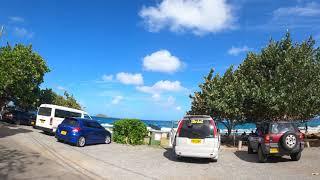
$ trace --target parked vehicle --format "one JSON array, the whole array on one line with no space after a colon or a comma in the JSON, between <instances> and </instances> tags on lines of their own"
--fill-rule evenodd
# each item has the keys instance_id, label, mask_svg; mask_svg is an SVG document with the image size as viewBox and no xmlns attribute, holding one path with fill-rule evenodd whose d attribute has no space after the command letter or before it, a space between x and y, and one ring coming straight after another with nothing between
<instances>
[{"instance_id":1,"label":"parked vehicle","mask_svg":"<svg viewBox=\"0 0 320 180\"><path fill-rule=\"evenodd\" d=\"M202 115L188 115L183 118L178 124L177 132L173 141L173 147L174 153L177 158L184 157L210 158L214 161L218 161L218 151L220 147L220 136L217 128L214 121L210 116Z\"/></svg>"},{"instance_id":2,"label":"parked vehicle","mask_svg":"<svg viewBox=\"0 0 320 180\"><path fill-rule=\"evenodd\" d=\"M88 144L93 144L104 143L108 144L111 143L111 133L101 126L97 121L93 120L78 118L67 118L58 126L55 137L56 137L57 141L70 143L78 146L79 147L83 147Z\"/></svg>"},{"instance_id":3,"label":"parked vehicle","mask_svg":"<svg viewBox=\"0 0 320 180\"><path fill-rule=\"evenodd\" d=\"M37 115L36 122L36 128L39 129L43 130L45 132L51 133L55 133L58 126L65 118L70 117L77 117L89 119L93 119L84 111L79 110L66 107L49 104L42 104L39 108Z\"/></svg>"},{"instance_id":4,"label":"parked vehicle","mask_svg":"<svg viewBox=\"0 0 320 180\"><path fill-rule=\"evenodd\" d=\"M31 121L34 119L36 119L36 115L30 112L28 112L17 110L10 110L6 112L2 115L2 120L7 122L19 125L21 124L26 125L31 125Z\"/></svg>"},{"instance_id":5,"label":"parked vehicle","mask_svg":"<svg viewBox=\"0 0 320 180\"><path fill-rule=\"evenodd\" d=\"M259 162L266 162L269 156L278 156L289 155L293 161L298 161L301 156L301 152L303 151L304 147L303 135L295 125L295 124L288 122L268 122L257 125L257 129L255 133L251 134L248 139L248 153L251 154L257 151L258 157Z\"/></svg>"}]
</instances>

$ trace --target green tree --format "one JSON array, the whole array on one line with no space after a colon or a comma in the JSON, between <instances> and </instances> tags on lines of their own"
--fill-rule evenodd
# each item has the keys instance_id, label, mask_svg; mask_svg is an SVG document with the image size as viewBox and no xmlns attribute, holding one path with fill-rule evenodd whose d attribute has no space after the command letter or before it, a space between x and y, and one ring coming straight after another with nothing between
<instances>
[{"instance_id":1,"label":"green tree","mask_svg":"<svg viewBox=\"0 0 320 180\"><path fill-rule=\"evenodd\" d=\"M242 85L243 95L245 97L243 107L245 117L251 121L275 121L282 120L286 121L297 120L307 120L319 115L320 109L320 49L314 47L315 43L312 37L300 43L293 43L289 32L279 41L275 41L271 40L267 46L258 53L249 53L243 63L239 66L238 71L239 80Z\"/></svg>"},{"instance_id":2,"label":"green tree","mask_svg":"<svg viewBox=\"0 0 320 180\"><path fill-rule=\"evenodd\" d=\"M308 40L299 43L293 43L288 32L284 38L279 41L275 41L271 40L267 46L258 53L249 52L242 64L234 71L232 65L221 78L217 73L214 77L212 69L205 79L205 83L200 84L200 91L191 96L192 102L190 114L209 114L217 120L225 124L229 131L237 123L249 122L278 121L307 120L320 114L320 49L314 47L315 43L311 36Z\"/></svg>"},{"instance_id":3,"label":"green tree","mask_svg":"<svg viewBox=\"0 0 320 180\"><path fill-rule=\"evenodd\" d=\"M2 107L10 101L14 101L16 105L24 109L31 109L36 107L37 98L40 92L39 86L43 81L43 77L45 73L49 72L49 68L47 66L45 61L38 53L34 52L31 45L27 46L20 44L18 44L13 47L12 48L9 44L4 47L0 47L0 108Z\"/></svg>"},{"instance_id":4,"label":"green tree","mask_svg":"<svg viewBox=\"0 0 320 180\"><path fill-rule=\"evenodd\" d=\"M65 91L64 94L64 96L59 95L56 93L51 89L43 89L45 90L41 90L39 99L38 106L42 104L54 104L56 105L68 107L76 109L82 109L81 105L80 105L74 97L74 96Z\"/></svg>"}]
</instances>

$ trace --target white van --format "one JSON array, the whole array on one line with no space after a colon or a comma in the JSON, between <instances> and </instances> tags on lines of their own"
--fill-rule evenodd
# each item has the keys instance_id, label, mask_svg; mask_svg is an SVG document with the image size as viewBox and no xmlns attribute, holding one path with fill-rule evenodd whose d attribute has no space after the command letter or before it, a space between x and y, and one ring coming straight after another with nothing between
<instances>
[{"instance_id":1,"label":"white van","mask_svg":"<svg viewBox=\"0 0 320 180\"><path fill-rule=\"evenodd\" d=\"M45 131L43 132L55 133L56 130L58 126L65 118L70 117L79 117L89 119L93 119L84 111L66 107L49 104L41 104L38 110L36 121L36 128Z\"/></svg>"},{"instance_id":2,"label":"white van","mask_svg":"<svg viewBox=\"0 0 320 180\"><path fill-rule=\"evenodd\" d=\"M214 121L210 116L204 115L187 115L179 122L177 131L174 137L173 143L173 147L174 153L177 158L182 157L210 158L214 161L218 161L218 154L220 146L220 135L218 130Z\"/></svg>"}]
</instances>

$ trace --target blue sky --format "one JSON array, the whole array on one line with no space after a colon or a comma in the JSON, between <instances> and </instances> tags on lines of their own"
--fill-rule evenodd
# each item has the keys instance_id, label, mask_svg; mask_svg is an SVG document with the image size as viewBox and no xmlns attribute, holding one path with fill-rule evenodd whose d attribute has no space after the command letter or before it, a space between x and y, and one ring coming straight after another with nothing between
<instances>
[{"instance_id":1,"label":"blue sky","mask_svg":"<svg viewBox=\"0 0 320 180\"><path fill-rule=\"evenodd\" d=\"M20 43L32 44L34 49L46 60L52 71L46 75L42 88L52 88L61 95L65 89L74 95L90 114L102 113L115 117L131 117L145 119L168 120L175 120L181 118L190 107L190 100L187 96L197 90L205 75L213 68L219 73L223 73L229 65L241 63L248 51L258 51L265 46L271 37L278 40L289 30L296 41L305 39L312 34L316 40L320 40L320 2L304 0L203 0L121 0L111 1L96 0L92 1L78 0L65 1L21 0L2 0L0 8L0 25L4 25L4 33L0 41L0 45Z\"/></svg>"}]
</instances>

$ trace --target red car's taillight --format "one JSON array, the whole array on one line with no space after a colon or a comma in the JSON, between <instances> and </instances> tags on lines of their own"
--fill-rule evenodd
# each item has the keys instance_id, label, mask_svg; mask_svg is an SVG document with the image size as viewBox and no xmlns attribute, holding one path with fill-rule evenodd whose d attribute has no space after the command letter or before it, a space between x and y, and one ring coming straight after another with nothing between
<instances>
[{"instance_id":1,"label":"red car's taillight","mask_svg":"<svg viewBox=\"0 0 320 180\"><path fill-rule=\"evenodd\" d=\"M181 120L178 125L177 132L176 136L179 137L180 132L183 124L183 121Z\"/></svg>"},{"instance_id":2,"label":"red car's taillight","mask_svg":"<svg viewBox=\"0 0 320 180\"><path fill-rule=\"evenodd\" d=\"M77 128L73 128L72 132L79 132L81 130L80 127L75 127Z\"/></svg>"},{"instance_id":3,"label":"red car's taillight","mask_svg":"<svg viewBox=\"0 0 320 180\"><path fill-rule=\"evenodd\" d=\"M265 135L264 141L266 142L264 143L270 143L270 135L266 134L268 135Z\"/></svg>"},{"instance_id":4,"label":"red car's taillight","mask_svg":"<svg viewBox=\"0 0 320 180\"><path fill-rule=\"evenodd\" d=\"M304 134L303 133L299 133L299 139L302 140L304 139Z\"/></svg>"},{"instance_id":5,"label":"red car's taillight","mask_svg":"<svg viewBox=\"0 0 320 180\"><path fill-rule=\"evenodd\" d=\"M210 130L212 130L213 135L214 139L217 135L217 130L215 124L213 120L210 120L210 127L211 125Z\"/></svg>"}]
</instances>

